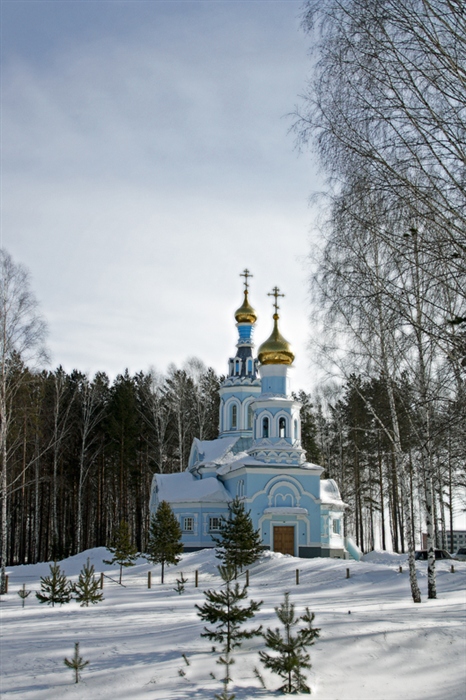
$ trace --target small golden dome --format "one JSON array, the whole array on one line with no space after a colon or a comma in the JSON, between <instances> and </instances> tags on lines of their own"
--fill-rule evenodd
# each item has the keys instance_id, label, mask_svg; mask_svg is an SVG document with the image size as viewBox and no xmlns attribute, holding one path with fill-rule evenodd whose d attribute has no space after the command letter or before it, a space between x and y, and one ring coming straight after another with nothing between
<instances>
[{"instance_id":1,"label":"small golden dome","mask_svg":"<svg viewBox=\"0 0 466 700\"><path fill-rule=\"evenodd\" d=\"M242 305L235 313L235 318L238 323L255 323L257 319L257 315L255 311L249 303L248 298L248 291L249 290L245 289L244 294L244 300Z\"/></svg>"},{"instance_id":2,"label":"small golden dome","mask_svg":"<svg viewBox=\"0 0 466 700\"><path fill-rule=\"evenodd\" d=\"M295 357L290 345L283 337L280 333L278 327L278 321L279 317L276 312L273 317L274 319L274 327L271 336L259 347L258 354L258 358L261 364L265 365L270 364L274 364L291 365Z\"/></svg>"}]
</instances>

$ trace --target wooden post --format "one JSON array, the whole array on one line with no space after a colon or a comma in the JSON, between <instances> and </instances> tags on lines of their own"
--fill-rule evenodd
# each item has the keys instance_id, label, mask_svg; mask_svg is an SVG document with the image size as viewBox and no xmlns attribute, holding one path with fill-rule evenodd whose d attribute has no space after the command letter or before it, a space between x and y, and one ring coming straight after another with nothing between
<instances>
[{"instance_id":1,"label":"wooden post","mask_svg":"<svg viewBox=\"0 0 466 700\"><path fill-rule=\"evenodd\" d=\"M148 589L151 589L151 571L148 571Z\"/></svg>"},{"instance_id":2,"label":"wooden post","mask_svg":"<svg viewBox=\"0 0 466 700\"><path fill-rule=\"evenodd\" d=\"M104 576L103 571L100 576L100 589L102 590L104 586Z\"/></svg>"},{"instance_id":3,"label":"wooden post","mask_svg":"<svg viewBox=\"0 0 466 700\"><path fill-rule=\"evenodd\" d=\"M296 585L299 585L299 569L296 569Z\"/></svg>"},{"instance_id":4,"label":"wooden post","mask_svg":"<svg viewBox=\"0 0 466 700\"><path fill-rule=\"evenodd\" d=\"M346 570L346 578L349 579L350 577L350 570L348 567Z\"/></svg>"},{"instance_id":5,"label":"wooden post","mask_svg":"<svg viewBox=\"0 0 466 700\"><path fill-rule=\"evenodd\" d=\"M9 593L8 592L9 575L5 575L5 594Z\"/></svg>"},{"instance_id":6,"label":"wooden post","mask_svg":"<svg viewBox=\"0 0 466 700\"><path fill-rule=\"evenodd\" d=\"M453 564L452 563L450 571L451 573L455 573L455 569Z\"/></svg>"},{"instance_id":7,"label":"wooden post","mask_svg":"<svg viewBox=\"0 0 466 700\"><path fill-rule=\"evenodd\" d=\"M246 570L246 585L248 588L249 584L249 570Z\"/></svg>"},{"instance_id":8,"label":"wooden post","mask_svg":"<svg viewBox=\"0 0 466 700\"><path fill-rule=\"evenodd\" d=\"M195 586L197 589L198 585L198 570L196 570L195 573Z\"/></svg>"},{"instance_id":9,"label":"wooden post","mask_svg":"<svg viewBox=\"0 0 466 700\"><path fill-rule=\"evenodd\" d=\"M399 573L402 573L403 569L402 571L402 567L400 564L399 569Z\"/></svg>"}]
</instances>

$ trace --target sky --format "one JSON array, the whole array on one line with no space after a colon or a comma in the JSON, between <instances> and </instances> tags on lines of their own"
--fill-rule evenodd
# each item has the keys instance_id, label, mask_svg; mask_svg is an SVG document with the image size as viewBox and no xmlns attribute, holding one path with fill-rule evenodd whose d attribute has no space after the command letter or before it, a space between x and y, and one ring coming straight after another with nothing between
<instances>
[{"instance_id":1,"label":"sky","mask_svg":"<svg viewBox=\"0 0 466 700\"><path fill-rule=\"evenodd\" d=\"M166 0L126 1L2 0L2 85L1 108L2 146L2 245L31 272L31 285L49 326L50 365L90 372L105 371L112 377L128 368L132 373L154 367L163 373L172 361L179 367L192 355L224 374L237 339L234 312L242 303L242 269L251 270L250 301L259 314L254 340L260 345L272 332L272 299L266 296L276 284L285 295L281 302L281 330L296 352L293 388L311 390L317 373L306 346L310 334L307 254L318 241L316 208L308 203L311 195L323 187L313 155L296 149L292 115L310 75L309 38L300 27L302 2L265 0Z\"/></svg>"}]
</instances>

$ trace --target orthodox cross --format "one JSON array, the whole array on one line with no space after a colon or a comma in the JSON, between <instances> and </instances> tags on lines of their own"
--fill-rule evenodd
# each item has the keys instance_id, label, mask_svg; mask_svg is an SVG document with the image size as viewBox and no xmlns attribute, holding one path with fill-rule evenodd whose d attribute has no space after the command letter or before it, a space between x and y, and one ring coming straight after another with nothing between
<instances>
[{"instance_id":1,"label":"orthodox cross","mask_svg":"<svg viewBox=\"0 0 466 700\"><path fill-rule=\"evenodd\" d=\"M246 292L247 291L249 286L248 282L248 278L253 276L247 268L246 267L242 274L241 272L240 275L241 277L242 275L245 279L244 283L245 287Z\"/></svg>"},{"instance_id":2,"label":"orthodox cross","mask_svg":"<svg viewBox=\"0 0 466 700\"><path fill-rule=\"evenodd\" d=\"M285 295L280 293L279 287L275 286L270 294L269 292L267 296L274 296L275 298L274 304L275 310L275 314L278 314L278 308L279 310L278 301L278 297L284 297Z\"/></svg>"}]
</instances>

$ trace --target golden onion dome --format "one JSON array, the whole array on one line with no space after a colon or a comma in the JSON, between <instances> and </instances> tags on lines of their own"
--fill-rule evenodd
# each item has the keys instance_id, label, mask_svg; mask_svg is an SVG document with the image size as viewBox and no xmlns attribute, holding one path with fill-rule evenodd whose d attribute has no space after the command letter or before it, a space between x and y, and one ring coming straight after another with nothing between
<instances>
[{"instance_id":1,"label":"golden onion dome","mask_svg":"<svg viewBox=\"0 0 466 700\"><path fill-rule=\"evenodd\" d=\"M290 345L283 337L280 333L278 327L278 321L279 317L276 312L273 317L274 319L274 327L271 336L258 348L258 358L261 364L265 365L270 364L274 364L291 365L295 357Z\"/></svg>"},{"instance_id":2,"label":"golden onion dome","mask_svg":"<svg viewBox=\"0 0 466 700\"><path fill-rule=\"evenodd\" d=\"M248 298L248 291L249 290L245 289L244 294L244 300L242 305L235 313L235 318L238 323L250 323L252 324L256 322L257 316L256 312L253 308L249 303Z\"/></svg>"}]
</instances>

